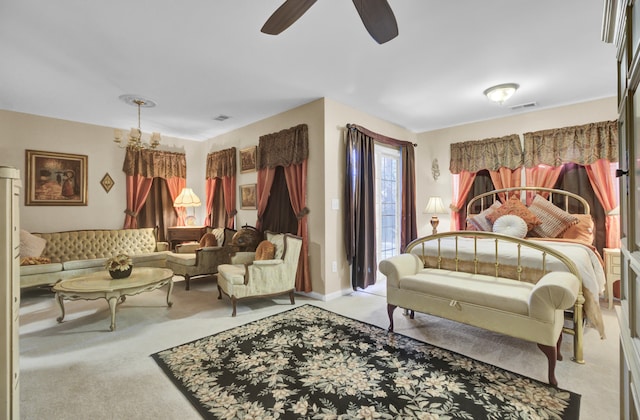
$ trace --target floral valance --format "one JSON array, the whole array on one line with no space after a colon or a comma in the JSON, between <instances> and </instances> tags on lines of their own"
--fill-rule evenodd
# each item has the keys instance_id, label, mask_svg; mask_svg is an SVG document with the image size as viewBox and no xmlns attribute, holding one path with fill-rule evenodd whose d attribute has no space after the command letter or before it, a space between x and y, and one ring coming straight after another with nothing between
<instances>
[{"instance_id":1,"label":"floral valance","mask_svg":"<svg viewBox=\"0 0 640 420\"><path fill-rule=\"evenodd\" d=\"M207 154L206 171L206 179L221 178L225 176L232 177L236 175L236 147L231 148Z\"/></svg>"},{"instance_id":2,"label":"floral valance","mask_svg":"<svg viewBox=\"0 0 640 420\"><path fill-rule=\"evenodd\" d=\"M461 142L452 144L450 148L451 153L450 168L451 173L458 174L462 171L466 171L474 173L484 169L495 171L502 167L508 168L513 170L523 165L523 160L521 143L518 134L513 134L508 136L497 138L490 138L482 140Z\"/></svg>"},{"instance_id":3,"label":"floral valance","mask_svg":"<svg viewBox=\"0 0 640 420\"><path fill-rule=\"evenodd\" d=\"M257 163L258 169L271 168L278 166L288 167L293 164L298 164L308 159L308 128L306 124L303 124L275 133L264 135L259 138L258 154Z\"/></svg>"},{"instance_id":4,"label":"floral valance","mask_svg":"<svg viewBox=\"0 0 640 420\"><path fill-rule=\"evenodd\" d=\"M544 164L556 167L569 162L584 165L589 165L601 159L605 159L611 162L618 162L618 121L605 121L584 125L524 133L524 165L529 168Z\"/></svg>"},{"instance_id":5,"label":"floral valance","mask_svg":"<svg viewBox=\"0 0 640 420\"><path fill-rule=\"evenodd\" d=\"M153 178L157 177L167 179L177 177L186 179L186 158L184 153L162 151L149 149L136 149L129 147L127 148L123 166L123 170L127 176L141 175L147 178Z\"/></svg>"}]
</instances>

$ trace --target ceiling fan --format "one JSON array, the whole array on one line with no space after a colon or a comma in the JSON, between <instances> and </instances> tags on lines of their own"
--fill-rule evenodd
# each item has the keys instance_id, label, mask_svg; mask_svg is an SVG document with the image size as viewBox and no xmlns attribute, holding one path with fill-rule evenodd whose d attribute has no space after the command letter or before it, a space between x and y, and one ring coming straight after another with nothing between
<instances>
[{"instance_id":1,"label":"ceiling fan","mask_svg":"<svg viewBox=\"0 0 640 420\"><path fill-rule=\"evenodd\" d=\"M380 44L382 44L394 38L398 35L398 29L395 17L387 0L352 0L361 18L364 25L371 36ZM262 28L261 32L272 35L276 35L282 32L290 26L302 16L317 0L287 0L271 15Z\"/></svg>"}]
</instances>

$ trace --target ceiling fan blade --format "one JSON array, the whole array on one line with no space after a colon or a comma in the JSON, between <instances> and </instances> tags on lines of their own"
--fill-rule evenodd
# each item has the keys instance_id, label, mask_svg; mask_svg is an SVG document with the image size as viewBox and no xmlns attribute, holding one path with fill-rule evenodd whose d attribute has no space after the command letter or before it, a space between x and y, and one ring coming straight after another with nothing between
<instances>
[{"instance_id":1,"label":"ceiling fan blade","mask_svg":"<svg viewBox=\"0 0 640 420\"><path fill-rule=\"evenodd\" d=\"M367 30L374 39L380 44L382 44L394 38L398 35L398 26L393 12L387 0L352 0Z\"/></svg>"},{"instance_id":2,"label":"ceiling fan blade","mask_svg":"<svg viewBox=\"0 0 640 420\"><path fill-rule=\"evenodd\" d=\"M302 16L317 0L286 0L269 18L265 23L261 29L261 32L268 34L275 35L279 34L290 26Z\"/></svg>"}]
</instances>

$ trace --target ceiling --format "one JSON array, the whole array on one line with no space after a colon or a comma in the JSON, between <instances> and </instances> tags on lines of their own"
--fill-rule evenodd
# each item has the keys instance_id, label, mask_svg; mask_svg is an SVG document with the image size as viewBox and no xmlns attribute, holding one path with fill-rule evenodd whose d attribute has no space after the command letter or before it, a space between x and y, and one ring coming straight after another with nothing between
<instances>
[{"instance_id":1,"label":"ceiling","mask_svg":"<svg viewBox=\"0 0 640 420\"><path fill-rule=\"evenodd\" d=\"M398 22L400 36L382 45L377 44L366 31L351 0L320 1L287 30L277 36L262 34L259 28L284 0L121 0L99 1L75 0L1 0L0 5L0 109L126 129L137 125L137 110L118 99L121 94L137 94L157 102L156 108L142 108L142 131L202 141L322 97L326 97L418 133L426 131L616 95L615 47L600 40L603 0L477 0L457 1L435 0L389 0ZM489 86L510 82L521 84L515 95L502 107L488 101L481 92ZM514 111L510 107L533 102L537 106ZM221 122L213 119L221 114L231 117Z\"/></svg>"}]
</instances>

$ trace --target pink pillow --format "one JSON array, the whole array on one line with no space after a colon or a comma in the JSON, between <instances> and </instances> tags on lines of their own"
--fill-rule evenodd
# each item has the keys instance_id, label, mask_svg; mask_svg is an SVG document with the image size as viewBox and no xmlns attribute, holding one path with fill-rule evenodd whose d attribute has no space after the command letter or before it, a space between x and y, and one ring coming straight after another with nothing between
<instances>
[{"instance_id":1,"label":"pink pillow","mask_svg":"<svg viewBox=\"0 0 640 420\"><path fill-rule=\"evenodd\" d=\"M528 231L542 222L523 204L519 198L515 196L511 196L507 202L486 217L493 224L499 217L510 214L518 216L526 222Z\"/></svg>"}]
</instances>

